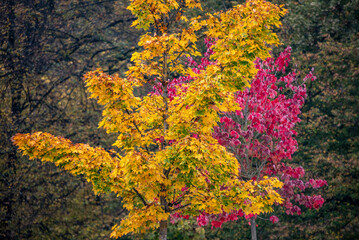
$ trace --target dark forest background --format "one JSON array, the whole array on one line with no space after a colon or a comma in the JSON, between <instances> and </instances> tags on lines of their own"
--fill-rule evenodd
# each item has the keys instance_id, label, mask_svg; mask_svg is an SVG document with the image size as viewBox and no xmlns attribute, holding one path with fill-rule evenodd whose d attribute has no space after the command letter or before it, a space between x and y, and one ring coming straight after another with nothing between
<instances>
[{"instance_id":1,"label":"dark forest background","mask_svg":"<svg viewBox=\"0 0 359 240\"><path fill-rule=\"evenodd\" d=\"M81 178L59 170L53 164L43 164L38 161L31 161L19 155L9 139L17 132L45 131L68 138L75 142L82 142L101 146L110 149L114 137L97 128L101 115L101 108L93 100L89 100L82 77L88 71L100 67L106 72L123 74L130 64L131 54L137 50L136 44L141 33L130 26L134 18L126 8L130 2L126 0L2 0L0 4L0 192L0 239L108 239L111 229L126 213L121 206L121 199L111 195L95 196L91 190L91 185ZM299 216L289 216L277 209L280 222L274 225L268 220L258 219L258 239L359 239L358 175L359 135L359 0L271 0L276 3L284 4L289 11L283 20L283 28L277 31L284 45L273 50L277 53L288 45L292 46L294 62L302 73L314 67L317 80L308 83L308 97L301 115L302 122L297 126L299 148L291 163L304 166L308 176L328 180L328 186L319 191L326 201L320 210L306 210ZM250 239L250 229L247 222L243 219L226 224L220 229L202 228L195 226L194 220L178 223L170 227L169 239ZM244 1L216 0L203 1L204 12L212 12L225 9ZM153 239L155 232L140 236L131 236L121 239Z\"/></svg>"}]
</instances>

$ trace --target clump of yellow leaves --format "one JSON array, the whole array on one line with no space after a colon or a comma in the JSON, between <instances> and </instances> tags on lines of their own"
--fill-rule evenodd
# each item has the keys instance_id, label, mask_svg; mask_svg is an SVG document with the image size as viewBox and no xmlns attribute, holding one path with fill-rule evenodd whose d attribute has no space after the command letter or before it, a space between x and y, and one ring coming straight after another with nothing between
<instances>
[{"instance_id":1,"label":"clump of yellow leaves","mask_svg":"<svg viewBox=\"0 0 359 240\"><path fill-rule=\"evenodd\" d=\"M167 221L171 213L180 212L184 214L196 215L201 211L214 214L235 209L243 209L245 213L256 213L270 211L273 204L281 202L281 197L272 189L281 187L281 183L274 177L260 181L239 181L237 176L239 167L237 160L221 146L212 136L212 128L217 125L219 113L240 110L234 99L234 92L242 89L256 73L253 63L256 57L268 58L269 44L278 44L277 36L272 32L272 28L280 25L279 19L285 12L279 7L263 0L251 0L228 11L199 18L187 19L183 14L187 8L201 8L199 0L132 0L129 8L138 19L132 24L146 30L151 27L156 32L149 32L141 37L139 44L143 50L132 55L133 66L126 72L126 79L116 75L109 75L100 70L89 72L85 77L87 86L92 98L97 98L99 104L104 105L103 118L99 125L109 132L119 134L114 145L124 153L107 152L101 148L93 148L85 144L72 144L69 140L46 133L18 134L12 138L21 151L32 159L39 158L43 161L50 161L74 174L82 174L93 183L95 193L112 191L122 197L124 207L128 209L129 215L113 228L112 237L117 237L133 232L142 232L158 227L161 221ZM217 63L200 72L195 72L184 64L186 57L202 55L197 51L198 31L216 40L211 59ZM190 76L195 79L176 89L176 96L171 100L168 95L169 79L176 75ZM161 88L160 94L149 94L143 97L134 96L133 90L145 84L151 83ZM172 27L173 23L185 21L188 27L181 29Z\"/></svg>"}]
</instances>

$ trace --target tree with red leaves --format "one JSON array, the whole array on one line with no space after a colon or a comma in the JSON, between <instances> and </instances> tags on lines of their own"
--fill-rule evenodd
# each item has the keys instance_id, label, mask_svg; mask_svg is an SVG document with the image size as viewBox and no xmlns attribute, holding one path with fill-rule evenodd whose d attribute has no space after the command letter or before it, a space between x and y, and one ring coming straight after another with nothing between
<instances>
[{"instance_id":1,"label":"tree with red leaves","mask_svg":"<svg viewBox=\"0 0 359 240\"><path fill-rule=\"evenodd\" d=\"M316 78L311 71L301 82L296 71L285 74L290 60L291 48L287 47L277 59L269 58L264 61L259 60L255 62L258 73L251 83L251 87L237 93L236 102L242 107L240 111L225 113L221 118L219 126L215 128L214 137L236 157L240 164L240 175L243 180L259 181L265 177L278 177L285 185L277 191L285 201L280 206L285 207L287 215L301 214L301 208L297 205L302 205L307 208L319 209L325 201L320 195L307 195L303 192L308 188L319 188L327 184L326 180L317 179L303 180L305 172L301 166L293 167L288 163L297 148L297 142L295 138L297 134L294 130L295 124L300 121L299 116L306 97L306 91L305 80L312 80ZM248 219L251 226L252 240L256 239L256 215L251 214L245 215L242 210L224 213L217 215L210 215L204 212L197 219L198 225L203 226L209 224L216 228L221 227L224 222L234 221L243 216ZM203 57L199 65L190 58L188 63L193 66L193 71L200 71L210 64L216 64ZM206 57L210 57L212 41L206 40L208 49ZM268 219L274 223L279 221L278 217L273 215ZM174 219L180 216L173 216Z\"/></svg>"}]
</instances>

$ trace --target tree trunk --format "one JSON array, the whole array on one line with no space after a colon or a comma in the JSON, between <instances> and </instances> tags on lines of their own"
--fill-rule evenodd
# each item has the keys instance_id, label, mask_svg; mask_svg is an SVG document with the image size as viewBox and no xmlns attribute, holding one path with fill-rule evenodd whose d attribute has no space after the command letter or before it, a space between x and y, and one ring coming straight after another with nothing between
<instances>
[{"instance_id":1,"label":"tree trunk","mask_svg":"<svg viewBox=\"0 0 359 240\"><path fill-rule=\"evenodd\" d=\"M159 235L159 240L167 240L167 229L168 221L166 220L164 220L160 222Z\"/></svg>"},{"instance_id":2,"label":"tree trunk","mask_svg":"<svg viewBox=\"0 0 359 240\"><path fill-rule=\"evenodd\" d=\"M256 226L255 217L252 217L250 221L251 225L251 239L253 240L257 240Z\"/></svg>"}]
</instances>

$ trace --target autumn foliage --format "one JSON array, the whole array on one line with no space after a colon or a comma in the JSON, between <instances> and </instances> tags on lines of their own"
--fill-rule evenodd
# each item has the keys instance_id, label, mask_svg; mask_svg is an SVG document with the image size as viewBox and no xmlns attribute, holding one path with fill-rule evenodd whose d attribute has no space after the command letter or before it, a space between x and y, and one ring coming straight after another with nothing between
<instances>
[{"instance_id":1,"label":"autumn foliage","mask_svg":"<svg viewBox=\"0 0 359 240\"><path fill-rule=\"evenodd\" d=\"M237 94L236 101L243 109L234 113L227 113L222 117L220 126L215 128L214 136L221 144L234 153L241 166L241 177L245 179L260 179L264 176L277 176L284 183L283 188L278 190L284 200L283 205L286 209L287 214L301 214L301 209L297 204L310 208L320 208L325 200L319 195L304 195L305 188L320 188L327 184L325 180L317 179L311 179L307 181L301 180L306 175L302 166L294 167L288 163L297 149L296 132L293 127L300 121L299 115L307 95L305 81L317 79L312 72L306 75L302 81L299 77L299 73L295 70L286 74L286 68L290 62L291 48L287 47L278 58L269 58L264 61L256 60L256 66L259 71L251 83L251 87Z\"/></svg>"},{"instance_id":2,"label":"autumn foliage","mask_svg":"<svg viewBox=\"0 0 359 240\"><path fill-rule=\"evenodd\" d=\"M280 205L284 207L287 215L301 214L300 205L310 209L319 209L325 201L321 195L309 195L304 193L307 188L317 189L328 184L325 180L317 179L301 180L306 176L303 167L295 167L289 163L297 148L296 133L294 129L296 123L300 122L299 114L307 96L305 81L317 79L312 72L306 75L302 81L299 77L299 73L295 70L285 73L291 58L291 48L287 47L278 58L270 57L263 61L258 58L255 62L258 72L251 82L251 87L237 92L235 101L242 109L235 112L222 113L219 125L215 127L213 135L221 145L225 146L229 152L233 153L240 165L239 174L241 180L250 180L259 181L265 177L277 176L284 184L282 188L277 191L284 200ZM210 224L214 227L221 227L224 222L237 220L240 216L248 219L255 218L257 214L247 214L241 210L226 212L217 215L209 214L203 211L201 215L197 217L197 221L200 226ZM210 46L215 43L208 43L209 50L207 58L203 58L200 65L190 59L190 63L193 67L194 71L204 69L213 63L208 58L211 53ZM270 216L269 220L275 223L279 221L278 217ZM174 213L171 218L175 222L177 218L184 217Z\"/></svg>"},{"instance_id":3,"label":"autumn foliage","mask_svg":"<svg viewBox=\"0 0 359 240\"><path fill-rule=\"evenodd\" d=\"M132 0L129 8L137 18L133 25L146 30L152 29L140 38L139 45L143 50L132 55L133 64L122 78L118 74L108 75L99 69L85 74L85 81L92 98L96 98L99 104L104 105L103 118L99 125L111 133L117 133L118 137L114 145L119 151L107 151L100 147L93 148L86 144L74 144L69 140L46 133L16 134L12 139L21 151L32 159L38 158L44 161L49 161L76 175L82 174L93 184L95 193L105 193L111 191L121 197L123 205L129 212L128 216L121 221L120 225L113 227L112 237L118 237L130 233L142 232L160 227L160 239L166 239L167 223L171 213L186 215L199 215L201 211L211 214L241 210L246 214L255 214L271 211L273 203L282 203L282 199L275 189L281 187L282 183L275 177L266 177L256 180L241 178L238 171L240 166L234 154L227 151L212 134L220 119L219 114L240 111L240 106L236 101L237 97L236 92L249 86L249 82L258 71L253 61L258 58L264 59L270 56L268 44L278 44L278 40L272 29L280 25L279 18L284 14L284 10L277 6L262 0L251 0L225 12L187 19L183 13L190 8L201 8L199 1L193 0L180 1ZM195 44L200 40L199 33L217 41L211 47L212 53L210 59L215 63L196 71L186 65L188 57L201 56ZM145 96L138 96L133 93L135 89L143 87L146 83L154 86L155 90ZM178 75L188 79L176 84L171 83L170 79ZM188 27L180 29L172 27L173 23L181 21Z\"/></svg>"}]
</instances>

